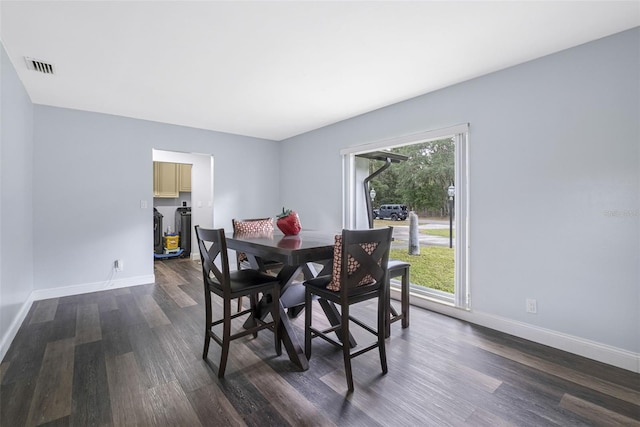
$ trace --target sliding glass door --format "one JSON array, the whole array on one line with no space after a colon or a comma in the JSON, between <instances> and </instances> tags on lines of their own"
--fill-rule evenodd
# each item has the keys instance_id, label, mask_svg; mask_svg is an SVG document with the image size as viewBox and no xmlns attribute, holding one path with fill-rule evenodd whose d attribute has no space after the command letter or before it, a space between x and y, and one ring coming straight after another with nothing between
<instances>
[{"instance_id":1,"label":"sliding glass door","mask_svg":"<svg viewBox=\"0 0 640 427\"><path fill-rule=\"evenodd\" d=\"M468 204L467 125L436 131L432 131L355 147L342 151L344 166L344 226L348 228L367 228L370 223L369 217L373 208L373 227L394 226L394 240L391 257L411 262L411 290L414 295L468 310L470 299L467 274L468 254ZM402 211L405 205L413 213L406 218Z\"/></svg>"}]
</instances>

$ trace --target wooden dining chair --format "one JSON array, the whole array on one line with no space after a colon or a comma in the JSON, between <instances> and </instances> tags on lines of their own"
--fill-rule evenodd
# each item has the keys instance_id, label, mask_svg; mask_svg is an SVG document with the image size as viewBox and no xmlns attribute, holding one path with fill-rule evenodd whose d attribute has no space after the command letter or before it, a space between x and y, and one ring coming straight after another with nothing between
<instances>
[{"instance_id":1,"label":"wooden dining chair","mask_svg":"<svg viewBox=\"0 0 640 427\"><path fill-rule=\"evenodd\" d=\"M334 257L333 274L305 281L305 353L308 360L311 356L311 338L319 337L342 349L349 393L354 390L351 359L378 347L383 374L387 372L385 333L388 313L387 286L387 266L393 228L389 227L384 229L362 230L343 230L341 235L336 236L336 243L334 249ZM322 330L312 327L312 302L315 296L334 303L340 308L340 321L337 325ZM350 315L350 305L378 297L377 312L377 329ZM377 339L374 343L360 349L351 350L349 328L350 320L374 335ZM334 332L339 333L339 341L328 335Z\"/></svg>"},{"instance_id":2,"label":"wooden dining chair","mask_svg":"<svg viewBox=\"0 0 640 427\"><path fill-rule=\"evenodd\" d=\"M253 234L269 234L274 232L274 218L256 218L254 219L242 219L240 220L232 219L233 229L234 233ZM277 273L283 265L281 262L272 260L264 260L260 260L259 270L272 274ZM236 252L236 262L237 270L245 268L252 268L245 253L241 252ZM237 310L238 312L242 310L242 296L237 301Z\"/></svg>"},{"instance_id":3,"label":"wooden dining chair","mask_svg":"<svg viewBox=\"0 0 640 427\"><path fill-rule=\"evenodd\" d=\"M224 229L203 229L196 225L195 229L202 263L202 268L205 297L205 335L203 355L203 359L207 358L211 338L222 347L220 362L218 370L218 377L222 378L225 372L230 346L230 342L249 334L257 335L258 331L268 328L272 330L277 354L281 355L281 343L279 337L279 301L280 285L276 278L254 269L246 269L230 272ZM271 322L265 322L257 316L256 303L259 293L270 295L271 301ZM248 314L254 315L254 325L231 335L231 321L236 318ZM245 295L250 296L251 308L231 314L231 301ZM222 298L222 317L214 321L212 317L212 293ZM223 324L222 337L213 332L213 326ZM221 268L216 267L216 258L220 258Z\"/></svg>"}]
</instances>

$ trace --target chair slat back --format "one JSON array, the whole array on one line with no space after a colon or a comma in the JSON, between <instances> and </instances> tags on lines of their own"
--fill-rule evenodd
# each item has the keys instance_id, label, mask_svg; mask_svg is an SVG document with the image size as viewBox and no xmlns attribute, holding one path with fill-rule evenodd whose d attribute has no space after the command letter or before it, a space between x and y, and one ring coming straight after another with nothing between
<instances>
[{"instance_id":1,"label":"chair slat back","mask_svg":"<svg viewBox=\"0 0 640 427\"><path fill-rule=\"evenodd\" d=\"M242 220L232 219L232 222L234 234L240 233L241 234L254 234L257 236L272 234L274 229L273 224L273 218L266 218L240 219ZM244 252L236 251L236 257L238 265L240 269L240 263L247 260L247 256Z\"/></svg>"},{"instance_id":2,"label":"chair slat back","mask_svg":"<svg viewBox=\"0 0 640 427\"><path fill-rule=\"evenodd\" d=\"M385 283L387 273L386 269L388 261L392 235L392 227L382 229L364 230L343 230L342 239L341 292L347 293L362 292L366 291L367 286L372 284L376 287Z\"/></svg>"},{"instance_id":3,"label":"chair slat back","mask_svg":"<svg viewBox=\"0 0 640 427\"><path fill-rule=\"evenodd\" d=\"M229 276L230 278L227 248L224 229L204 229L196 225L195 228L202 262L203 278L206 285L220 287L226 292L230 292ZM221 269L214 263L219 256Z\"/></svg>"},{"instance_id":4,"label":"chair slat back","mask_svg":"<svg viewBox=\"0 0 640 427\"><path fill-rule=\"evenodd\" d=\"M273 232L274 229L273 224L274 221L273 218L267 217L267 218L237 219L232 219L233 229L234 233L241 232L245 232L241 228L246 228L255 229L250 231L251 232L262 233Z\"/></svg>"}]
</instances>

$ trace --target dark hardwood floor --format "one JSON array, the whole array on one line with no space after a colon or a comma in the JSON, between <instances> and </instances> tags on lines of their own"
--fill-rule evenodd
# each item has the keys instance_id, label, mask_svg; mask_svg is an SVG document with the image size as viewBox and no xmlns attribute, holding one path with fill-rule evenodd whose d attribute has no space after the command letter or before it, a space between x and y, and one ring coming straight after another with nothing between
<instances>
[{"instance_id":1,"label":"dark hardwood floor","mask_svg":"<svg viewBox=\"0 0 640 427\"><path fill-rule=\"evenodd\" d=\"M299 426L309 425L368 426L507 426L640 425L640 375L417 308L412 308L410 328L403 330L399 322L394 323L387 347L389 373L382 377L377 352L369 352L353 360L355 392L347 397L341 352L323 341L315 340L309 371L299 372L285 354L276 357L270 332L264 331L254 340L251 336L233 342L225 379L217 380L216 372L220 348L212 342L209 354L211 367L201 359L203 340L203 295L199 265L188 260L155 261L157 283L35 302L0 367L0 422L2 426L125 425L194 426L200 425ZM373 319L375 302L358 308L361 317ZM300 338L304 318L294 320ZM368 342L369 338L356 329L356 339ZM321 318L319 307L313 314Z\"/></svg>"}]
</instances>

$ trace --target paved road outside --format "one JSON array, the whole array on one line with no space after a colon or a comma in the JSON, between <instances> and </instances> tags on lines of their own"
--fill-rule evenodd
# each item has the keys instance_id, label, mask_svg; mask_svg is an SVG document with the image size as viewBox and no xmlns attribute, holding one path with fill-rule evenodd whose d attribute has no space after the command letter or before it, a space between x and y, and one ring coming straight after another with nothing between
<instances>
[{"instance_id":1,"label":"paved road outside","mask_svg":"<svg viewBox=\"0 0 640 427\"><path fill-rule=\"evenodd\" d=\"M409 220L394 222L393 227L394 231L393 232L394 242L391 247L395 249L402 248L407 248L409 240ZM449 247L449 238L447 237L434 236L419 232L419 238L420 246L440 246ZM449 224L448 220L420 219L418 229L449 229ZM453 224L455 230L455 221ZM455 247L455 239L453 243Z\"/></svg>"}]
</instances>

